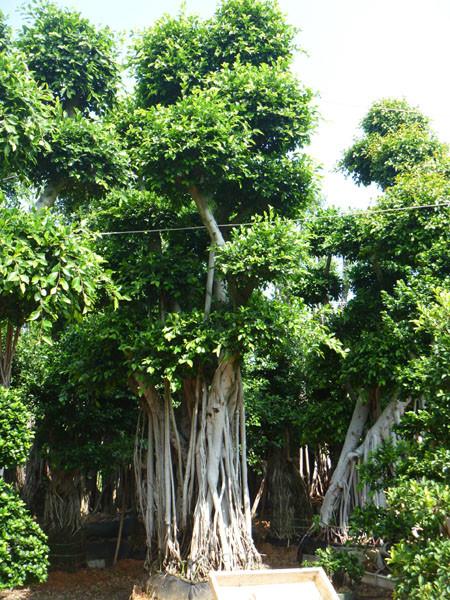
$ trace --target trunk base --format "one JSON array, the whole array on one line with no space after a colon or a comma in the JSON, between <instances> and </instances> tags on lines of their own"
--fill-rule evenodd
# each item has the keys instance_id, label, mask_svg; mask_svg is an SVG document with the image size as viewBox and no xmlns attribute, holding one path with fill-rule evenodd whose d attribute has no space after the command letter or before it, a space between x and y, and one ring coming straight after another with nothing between
<instances>
[{"instance_id":1,"label":"trunk base","mask_svg":"<svg viewBox=\"0 0 450 600\"><path fill-rule=\"evenodd\" d=\"M144 596L150 600L214 600L213 594L208 583L204 582L196 583L190 583L172 575L154 574L149 577L144 587L144 591L135 589L129 600L142 600Z\"/></svg>"}]
</instances>

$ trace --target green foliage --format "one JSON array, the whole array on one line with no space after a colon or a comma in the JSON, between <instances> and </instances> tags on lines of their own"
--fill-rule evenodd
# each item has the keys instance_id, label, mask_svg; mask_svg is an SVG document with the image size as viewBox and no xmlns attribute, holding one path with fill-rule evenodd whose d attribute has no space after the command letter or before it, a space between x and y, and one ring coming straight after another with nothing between
<instances>
[{"instance_id":1,"label":"green foliage","mask_svg":"<svg viewBox=\"0 0 450 600\"><path fill-rule=\"evenodd\" d=\"M339 428L339 421L346 422L348 410L345 404L334 402L334 397L327 406L327 413L330 417L330 428L323 424L324 405L316 402L309 384L317 362L328 356L331 363L336 356L342 357L342 348L326 325L326 310L312 312L296 296L288 296L285 289L278 298L270 300L259 298L260 312L267 315L264 326L260 325L259 335L246 341L251 350L246 353L244 364L245 393L249 444L252 462L261 464L273 448L282 447L295 453L300 445L307 444L315 445L323 442L330 443L344 434ZM318 413L315 419L310 417L316 408ZM343 410L345 419L340 415Z\"/></svg>"},{"instance_id":2,"label":"green foliage","mask_svg":"<svg viewBox=\"0 0 450 600\"><path fill-rule=\"evenodd\" d=\"M1 10L0 13L0 52L3 52L8 46L10 42L10 37L11 35L10 28L7 26L4 14Z\"/></svg>"},{"instance_id":3,"label":"green foliage","mask_svg":"<svg viewBox=\"0 0 450 600\"><path fill-rule=\"evenodd\" d=\"M145 107L160 104L166 105L174 103L181 95L182 91L199 83L203 75L207 70L207 57L206 46L209 33L207 27L196 17L182 14L177 18L173 18L167 15L155 23L152 28L144 31L141 37L136 40L133 57L131 61L136 70L137 87L136 91L139 104Z\"/></svg>"},{"instance_id":4,"label":"green foliage","mask_svg":"<svg viewBox=\"0 0 450 600\"><path fill-rule=\"evenodd\" d=\"M337 550L328 545L325 549L318 548L316 552L317 560L310 562L303 562L304 566L318 566L322 567L328 576L332 580L335 585L341 586L347 580L352 585L358 584L361 580L364 573L364 568L360 560L356 555L344 550Z\"/></svg>"},{"instance_id":5,"label":"green foliage","mask_svg":"<svg viewBox=\"0 0 450 600\"><path fill-rule=\"evenodd\" d=\"M238 60L243 63L258 65L266 64L272 65L281 59L287 62L292 60L295 29L287 24L277 2L272 0L229 0L221 2L211 27L211 42L213 59L219 66L224 63L233 64Z\"/></svg>"},{"instance_id":6,"label":"green foliage","mask_svg":"<svg viewBox=\"0 0 450 600\"><path fill-rule=\"evenodd\" d=\"M256 215L252 220L252 224L239 227L233 229L230 240L222 247L217 249L217 263L225 275L232 277L234 284L241 290L246 290L247 297L254 288L260 288L271 283L287 283L290 277L302 271L302 263L305 259L307 244L296 226L292 221L276 216L272 209L262 215Z\"/></svg>"},{"instance_id":7,"label":"green foliage","mask_svg":"<svg viewBox=\"0 0 450 600\"><path fill-rule=\"evenodd\" d=\"M232 311L224 309L214 311L205 321L203 311L198 310L169 313L164 323L151 319L147 322L142 322L141 332L123 344L122 348L125 353L134 355L130 366L142 379L159 386L163 378L169 379L176 388L178 380L191 376L200 369L205 373L215 369L218 357L243 355L248 352L253 354L258 347L281 346L288 331L292 334L296 332L311 353L319 352L323 345L327 344L339 351L339 344L304 307L302 303L294 300L290 303L275 299L269 299L259 292L254 292L248 302Z\"/></svg>"},{"instance_id":8,"label":"green foliage","mask_svg":"<svg viewBox=\"0 0 450 600\"><path fill-rule=\"evenodd\" d=\"M342 381L361 389L362 380L366 387L382 385L386 391L398 386L398 381L405 381L404 393L411 393L412 387L405 380L412 354L419 355L430 343L429 335L415 329L412 322L419 317L419 304L433 302L434 288L444 285L449 276L448 263L449 242L448 235L449 208L442 205L449 192L449 179L439 170L433 171L429 165L398 177L396 185L390 187L380 199L374 209L341 218L335 211L320 212L311 226L311 245L317 256L340 254L345 258L344 277L352 294L342 311L337 314L334 325L337 335L351 351L342 365ZM440 207L415 210L414 205L436 205Z\"/></svg>"},{"instance_id":9,"label":"green foliage","mask_svg":"<svg viewBox=\"0 0 450 600\"><path fill-rule=\"evenodd\" d=\"M158 303L162 301L170 309L175 301L181 308L189 310L200 305L204 300L204 283L206 279L206 262L198 259L206 254L208 239L206 232L200 228L188 231L176 231L138 235L130 235L104 236L97 241L97 247L115 273L115 279L132 302L128 302L122 308L122 315L133 313L138 320L153 315L159 319ZM116 191L98 201L92 208L89 218L90 225L93 229L101 231L118 231L199 226L200 220L193 206L189 205L178 211L173 208L168 200L152 192L133 190Z\"/></svg>"},{"instance_id":10,"label":"green foliage","mask_svg":"<svg viewBox=\"0 0 450 600\"><path fill-rule=\"evenodd\" d=\"M450 596L450 581L448 569L450 562L450 539L437 539L425 544L402 542L394 546L391 552L390 564L393 576L397 577L398 581L393 598L405 600L439 600Z\"/></svg>"},{"instance_id":11,"label":"green foliage","mask_svg":"<svg viewBox=\"0 0 450 600\"><path fill-rule=\"evenodd\" d=\"M30 427L30 414L19 393L17 390L7 389L0 385L0 465L5 468L9 468L25 462L33 439L33 433Z\"/></svg>"},{"instance_id":12,"label":"green foliage","mask_svg":"<svg viewBox=\"0 0 450 600\"><path fill-rule=\"evenodd\" d=\"M240 116L237 108L230 108L229 104L213 89L197 89L191 95L168 107L158 106L147 113L142 113L142 121L141 146L135 149L133 159L140 168L141 174L150 178L156 189L162 193L173 192L179 189L186 191L191 187L200 183L204 189L214 191L222 177L238 181L242 179L247 168L245 159L247 150L251 144L251 134L246 123Z\"/></svg>"},{"instance_id":13,"label":"green foliage","mask_svg":"<svg viewBox=\"0 0 450 600\"><path fill-rule=\"evenodd\" d=\"M192 92L168 107L158 106L146 112L140 111L127 133L131 140L140 139L141 145L131 149L133 159L142 175L153 180L152 184L161 193L181 194L196 186L203 191L216 196L219 214L250 213L260 204L264 210L273 199L279 209L295 201L286 194L291 193L298 205L303 196L308 199L307 191L311 181L308 164L298 153L288 157L285 153L290 152L307 141L313 118L309 107L310 93L299 89L290 75L272 67L263 66L259 68L237 65L233 71L227 70L207 80L204 88L194 88Z\"/></svg>"},{"instance_id":14,"label":"green foliage","mask_svg":"<svg viewBox=\"0 0 450 600\"><path fill-rule=\"evenodd\" d=\"M32 333L24 336L19 350L16 380L32 405L35 418L36 444L52 469L89 472L94 470L111 471L123 464L128 464L132 461L134 436L138 407L135 397L129 389L124 358L119 348L121 333L114 315L100 313L86 316L81 324L73 324L62 332L51 347L46 347L44 356Z\"/></svg>"},{"instance_id":15,"label":"green foliage","mask_svg":"<svg viewBox=\"0 0 450 600\"><path fill-rule=\"evenodd\" d=\"M416 109L410 106L404 101L386 99L375 103L361 124L364 135L345 153L341 163L341 168L348 174L352 176L356 183L366 185L375 182L384 189L393 185L398 175L412 169L417 165L426 161L439 161L446 151L444 146L436 140L430 130L428 120Z\"/></svg>"},{"instance_id":16,"label":"green foliage","mask_svg":"<svg viewBox=\"0 0 450 600\"><path fill-rule=\"evenodd\" d=\"M12 487L0 480L0 589L6 589L22 585L33 580L41 582L45 581L47 575L48 561L48 549L46 543L46 537L37 524L28 514L24 504Z\"/></svg>"},{"instance_id":17,"label":"green foliage","mask_svg":"<svg viewBox=\"0 0 450 600\"><path fill-rule=\"evenodd\" d=\"M4 209L0 210L0 229L1 233L0 258L0 321L6 320L16 325L22 325L26 322L38 321L42 331L48 333L54 321L62 317L66 319L80 319L82 315L92 310L102 291L104 291L117 302L119 295L112 283L109 273L103 269L103 261L93 250L93 237L82 224L76 228L65 225L46 211L33 211L27 214L19 209Z\"/></svg>"},{"instance_id":18,"label":"green foliage","mask_svg":"<svg viewBox=\"0 0 450 600\"><path fill-rule=\"evenodd\" d=\"M368 135L373 134L386 135L394 132L403 127L419 126L423 130L429 129L429 119L422 114L417 108L411 106L406 101L393 98L387 98L376 102L372 105L367 114L361 122L361 128L364 133Z\"/></svg>"},{"instance_id":19,"label":"green foliage","mask_svg":"<svg viewBox=\"0 0 450 600\"><path fill-rule=\"evenodd\" d=\"M61 8L51 2L37 0L30 5L27 12L30 23L24 26L18 44L27 56L28 64L38 82L46 84L65 109L77 108L86 114L93 111L100 115L114 102L119 80L119 74L114 36L108 28L96 28L76 12Z\"/></svg>"},{"instance_id":20,"label":"green foliage","mask_svg":"<svg viewBox=\"0 0 450 600\"><path fill-rule=\"evenodd\" d=\"M264 154L289 152L309 143L311 131L316 122L315 112L310 105L312 98L311 90L302 86L281 61L270 64L253 65L238 61L231 66L225 66L219 71L209 76L205 81L205 85L217 89L218 93L227 100L231 106L236 106L239 113L247 121L252 132L254 149Z\"/></svg>"},{"instance_id":21,"label":"green foliage","mask_svg":"<svg viewBox=\"0 0 450 600\"><path fill-rule=\"evenodd\" d=\"M52 110L48 103L50 99L48 92L37 85L26 65L24 57L16 52L0 49L0 96L2 100L0 104L0 152L1 156L0 165L0 178L7 177L13 174L25 176L30 173L30 169L36 161L36 156L38 152L48 148L48 143L45 138L50 125L49 120L52 115Z\"/></svg>"},{"instance_id":22,"label":"green foliage","mask_svg":"<svg viewBox=\"0 0 450 600\"><path fill-rule=\"evenodd\" d=\"M182 12L176 19L166 15L137 39L131 61L136 71L138 104L145 107L160 104L166 105L175 103L182 95L190 92L192 88L199 85L207 74L217 72L226 65L238 63L258 66L274 66L277 61L282 60L286 63L292 58L294 30L284 22L284 18L276 3L272 1L229 0L220 5L213 19L203 22L194 16L187 16Z\"/></svg>"},{"instance_id":23,"label":"green foliage","mask_svg":"<svg viewBox=\"0 0 450 600\"><path fill-rule=\"evenodd\" d=\"M396 544L402 541L426 543L435 538L445 536L446 517L450 506L450 486L431 480L416 480L404 478L400 480L386 491L387 501L387 507L380 508L370 505L366 508L357 510L352 517L352 527L354 532L362 531L377 538L381 538Z\"/></svg>"},{"instance_id":24,"label":"green foliage","mask_svg":"<svg viewBox=\"0 0 450 600\"><path fill-rule=\"evenodd\" d=\"M352 519L354 528L384 539L393 543L388 563L393 575L397 581L394 597L400 599L423 599L436 600L447 597L449 590L448 566L450 554L450 542L448 536L448 517L450 509L450 486L425 479L418 481L405 479L387 491L387 508L377 509L373 505L355 513Z\"/></svg>"},{"instance_id":25,"label":"green foliage","mask_svg":"<svg viewBox=\"0 0 450 600\"><path fill-rule=\"evenodd\" d=\"M315 112L311 105L312 91L301 86L289 71L292 33L274 3L238 0L223 3L213 19L204 23L181 15L178 19L165 18L139 40L133 62L138 78L137 105L143 107L123 120L129 125L122 126L139 173L159 193L170 195L172 201L185 202L187 192L193 193L195 188L208 196L219 219L246 217L265 210L271 205L283 214L295 215L314 199L312 165L299 151L306 144L315 121ZM157 52L164 45L163 59ZM194 62L189 59L193 54L197 56Z\"/></svg>"},{"instance_id":26,"label":"green foliage","mask_svg":"<svg viewBox=\"0 0 450 600\"><path fill-rule=\"evenodd\" d=\"M65 211L69 211L80 203L86 203L106 193L116 186L123 186L132 179L129 170L128 157L121 145L113 124L84 118L78 111L71 119L60 116L54 120L46 151L41 152L35 174L42 181L58 182L59 193L64 200Z\"/></svg>"}]
</instances>

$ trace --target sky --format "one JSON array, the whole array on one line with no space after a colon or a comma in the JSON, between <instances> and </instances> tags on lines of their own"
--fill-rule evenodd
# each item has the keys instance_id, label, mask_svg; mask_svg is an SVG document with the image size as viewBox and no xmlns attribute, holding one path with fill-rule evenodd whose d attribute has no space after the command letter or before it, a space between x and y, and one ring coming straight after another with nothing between
<instances>
[{"instance_id":1,"label":"sky","mask_svg":"<svg viewBox=\"0 0 450 600\"><path fill-rule=\"evenodd\" d=\"M450 52L450 0L324 0L278 0L289 22L300 30L297 43L306 51L295 58L294 69L301 81L313 89L319 96L317 100L321 121L308 152L322 165L322 189L327 204L348 208L365 208L379 194L376 188L360 188L336 171L336 165L344 150L350 145L358 132L358 126L373 101L385 97L400 97L420 108L432 121L432 125L441 140L450 144L450 79L448 75ZM95 23L109 26L115 30L138 30L149 26L164 13L176 15L181 6L181 0L166 0L159 2L148 0L57 0L58 4L74 8ZM184 0L187 11L206 18L212 15L217 5L216 0ZM18 28L21 24L20 9L23 0L0 0L0 7L9 17L10 24Z\"/></svg>"}]
</instances>

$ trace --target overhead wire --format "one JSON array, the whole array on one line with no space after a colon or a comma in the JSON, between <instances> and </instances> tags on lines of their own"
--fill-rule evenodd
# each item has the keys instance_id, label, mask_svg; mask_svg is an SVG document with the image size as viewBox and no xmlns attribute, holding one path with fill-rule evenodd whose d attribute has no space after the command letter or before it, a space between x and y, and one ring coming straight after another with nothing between
<instances>
[{"instance_id":1,"label":"overhead wire","mask_svg":"<svg viewBox=\"0 0 450 600\"><path fill-rule=\"evenodd\" d=\"M342 218L346 216L370 214L378 214L398 212L439 208L450 206L450 201L445 201L437 204L432 204L414 205L399 207L395 207L384 209L369 208L367 209L355 209L341 213L326 214L326 218L331 219L336 218ZM171 227L117 231L95 232L96 235L101 236L126 235L159 233L172 232L178 232L200 230L206 229L206 225L197 225L195 226ZM252 220L251 222L229 223L218 224L218 228L229 228L251 226L256 223ZM297 219L287 219L287 221L299 225L304 221Z\"/></svg>"}]
</instances>

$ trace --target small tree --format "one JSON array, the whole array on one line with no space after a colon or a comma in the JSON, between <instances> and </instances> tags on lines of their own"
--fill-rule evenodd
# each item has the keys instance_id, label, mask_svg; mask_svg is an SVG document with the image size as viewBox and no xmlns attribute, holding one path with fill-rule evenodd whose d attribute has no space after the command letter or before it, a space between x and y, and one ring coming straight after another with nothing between
<instances>
[{"instance_id":1,"label":"small tree","mask_svg":"<svg viewBox=\"0 0 450 600\"><path fill-rule=\"evenodd\" d=\"M29 412L18 392L4 387L0 385L0 523L0 589L4 589L22 585L31 580L45 581L48 565L48 549L46 545L46 537L37 524L28 513L24 504L13 487L5 483L3 479L3 469L15 467L25 462L31 443L33 435L29 427Z\"/></svg>"},{"instance_id":2,"label":"small tree","mask_svg":"<svg viewBox=\"0 0 450 600\"><path fill-rule=\"evenodd\" d=\"M35 438L32 456L27 469L23 494L28 504L39 516L47 532L64 532L69 535L81 527L87 500L89 510L114 514L118 511L134 505L132 471L134 439L138 409L134 395L127 385L127 375L122 353L118 350L114 317L100 313L85 316L81 323L71 323L58 332L52 345L43 350L33 330L23 337L18 354L15 380L33 408Z\"/></svg>"}]
</instances>

